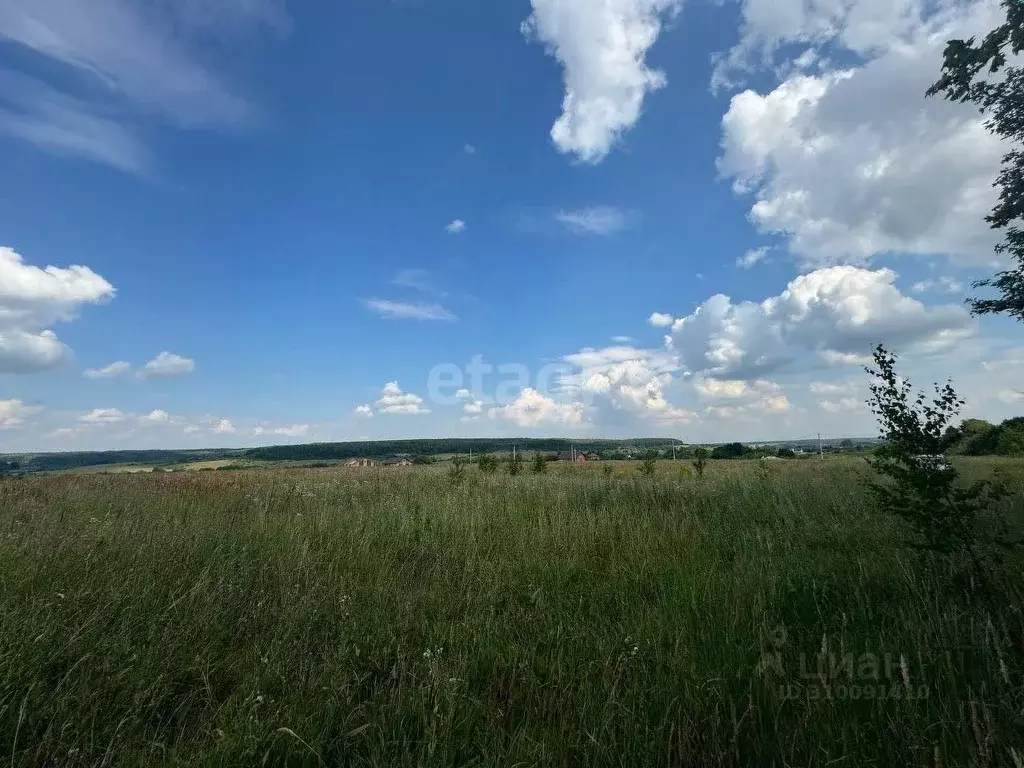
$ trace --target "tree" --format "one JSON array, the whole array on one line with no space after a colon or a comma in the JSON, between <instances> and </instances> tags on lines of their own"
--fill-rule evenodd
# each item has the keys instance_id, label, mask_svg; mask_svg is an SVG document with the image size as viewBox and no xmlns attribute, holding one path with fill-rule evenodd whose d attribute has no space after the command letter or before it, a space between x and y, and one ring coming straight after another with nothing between
<instances>
[{"instance_id":1,"label":"tree","mask_svg":"<svg viewBox=\"0 0 1024 768\"><path fill-rule=\"evenodd\" d=\"M791 459L797 457L794 449L784 447L779 449L776 454L780 458Z\"/></svg>"},{"instance_id":2,"label":"tree","mask_svg":"<svg viewBox=\"0 0 1024 768\"><path fill-rule=\"evenodd\" d=\"M451 486L455 487L461 484L465 476L465 459L459 455L453 458L448 471L448 479Z\"/></svg>"},{"instance_id":3,"label":"tree","mask_svg":"<svg viewBox=\"0 0 1024 768\"><path fill-rule=\"evenodd\" d=\"M497 457L490 454L486 454L479 457L477 461L478 469L482 472L490 474L497 471L499 464Z\"/></svg>"},{"instance_id":4,"label":"tree","mask_svg":"<svg viewBox=\"0 0 1024 768\"><path fill-rule=\"evenodd\" d=\"M692 464L700 480L703 480L704 473L706 468L709 454L706 448L699 447L694 450L694 458Z\"/></svg>"},{"instance_id":5,"label":"tree","mask_svg":"<svg viewBox=\"0 0 1024 768\"><path fill-rule=\"evenodd\" d=\"M547 469L547 461L543 454L537 452L532 461L531 469L533 473L538 474L546 473Z\"/></svg>"},{"instance_id":6,"label":"tree","mask_svg":"<svg viewBox=\"0 0 1024 768\"><path fill-rule=\"evenodd\" d=\"M868 404L879 421L882 444L868 463L883 480L868 483L880 511L898 515L908 522L926 549L946 554L957 552L969 554L976 562L976 520L979 513L1003 494L991 484L981 481L966 487L960 485L957 471L943 456L953 438L950 428L964 404L949 381L943 386L937 385L930 401L922 391L914 395L910 381L899 377L896 371L897 357L879 343L873 354L875 367L864 368L873 379Z\"/></svg>"},{"instance_id":7,"label":"tree","mask_svg":"<svg viewBox=\"0 0 1024 768\"><path fill-rule=\"evenodd\" d=\"M852 440L848 438L842 440L839 444L839 448L845 451L850 450L854 450L855 446Z\"/></svg>"},{"instance_id":8,"label":"tree","mask_svg":"<svg viewBox=\"0 0 1024 768\"><path fill-rule=\"evenodd\" d=\"M993 277L975 282L973 286L995 288L997 298L969 298L973 314L1007 314L1024 323L1024 233L1017 224L1024 216L1024 151L1019 147L1024 135L1024 68L1007 66L1007 54L1016 55L1024 48L1024 4L1017 0L1002 0L1006 12L1006 23L989 32L979 44L975 38L949 41L945 50L941 77L927 91L927 96L942 95L950 101L975 104L989 118L985 125L990 132L1015 146L1003 157L1003 166L994 184L1000 189L1000 200L986 220L994 230L1006 228L1005 240L996 247L996 252L1009 254L1019 263L1015 269L999 272ZM996 77L1002 70L1002 78Z\"/></svg>"},{"instance_id":9,"label":"tree","mask_svg":"<svg viewBox=\"0 0 1024 768\"><path fill-rule=\"evenodd\" d=\"M711 458L716 459L724 459L743 458L746 453L746 448L740 443L730 443L721 445L714 447L711 454Z\"/></svg>"},{"instance_id":10,"label":"tree","mask_svg":"<svg viewBox=\"0 0 1024 768\"><path fill-rule=\"evenodd\" d=\"M647 476L653 475L656 470L657 460L655 456L648 455L648 457L643 460L639 469L641 473Z\"/></svg>"},{"instance_id":11,"label":"tree","mask_svg":"<svg viewBox=\"0 0 1024 768\"><path fill-rule=\"evenodd\" d=\"M507 470L509 475L515 476L521 473L522 469L522 455L518 452L513 452L512 456L509 458Z\"/></svg>"}]
</instances>

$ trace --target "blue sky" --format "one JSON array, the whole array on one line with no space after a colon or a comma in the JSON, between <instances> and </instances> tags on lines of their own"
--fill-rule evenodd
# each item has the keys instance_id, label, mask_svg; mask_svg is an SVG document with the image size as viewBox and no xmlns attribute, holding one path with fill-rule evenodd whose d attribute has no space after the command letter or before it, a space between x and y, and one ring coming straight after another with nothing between
<instances>
[{"instance_id":1,"label":"blue sky","mask_svg":"<svg viewBox=\"0 0 1024 768\"><path fill-rule=\"evenodd\" d=\"M997 419L1021 413L1024 354L1018 327L997 319L975 320L961 307L971 279L992 272L994 235L983 224L1003 148L969 111L921 96L938 71L942 40L989 29L998 19L998 5L989 1L854 0L841 9L824 0L539 0L493 4L453 0L322 4L260 0L188 0L183 2L0 0L0 391L0 450L173 447L447 435L670 435L693 440L760 439L871 433L860 366L873 341L890 342L920 384L954 373L974 415ZM503 370L473 377L475 357ZM439 386L439 371L458 371L462 383Z\"/></svg>"}]
</instances>

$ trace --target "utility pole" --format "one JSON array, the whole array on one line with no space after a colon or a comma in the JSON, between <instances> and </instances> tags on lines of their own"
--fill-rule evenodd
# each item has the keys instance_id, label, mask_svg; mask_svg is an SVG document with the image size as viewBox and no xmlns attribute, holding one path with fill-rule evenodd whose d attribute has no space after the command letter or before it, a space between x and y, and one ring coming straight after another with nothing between
<instances>
[{"instance_id":1,"label":"utility pole","mask_svg":"<svg viewBox=\"0 0 1024 768\"><path fill-rule=\"evenodd\" d=\"M823 458L823 449L821 433L818 433L819 453L820 458Z\"/></svg>"},{"instance_id":2,"label":"utility pole","mask_svg":"<svg viewBox=\"0 0 1024 768\"><path fill-rule=\"evenodd\" d=\"M674 462L676 459L676 445L673 441L672 448L672 456Z\"/></svg>"}]
</instances>

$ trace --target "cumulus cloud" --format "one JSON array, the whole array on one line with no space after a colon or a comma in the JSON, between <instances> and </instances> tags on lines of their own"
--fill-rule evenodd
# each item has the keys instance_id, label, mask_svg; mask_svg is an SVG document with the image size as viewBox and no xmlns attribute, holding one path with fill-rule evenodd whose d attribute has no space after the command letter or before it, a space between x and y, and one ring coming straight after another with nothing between
<instances>
[{"instance_id":1,"label":"cumulus cloud","mask_svg":"<svg viewBox=\"0 0 1024 768\"><path fill-rule=\"evenodd\" d=\"M212 430L214 434L223 435L232 435L236 433L236 428L230 420L223 418L216 421L212 426Z\"/></svg>"},{"instance_id":2,"label":"cumulus cloud","mask_svg":"<svg viewBox=\"0 0 1024 768\"><path fill-rule=\"evenodd\" d=\"M490 418L512 422L519 427L533 427L553 425L579 426L583 421L584 404L578 402L560 403L532 388L525 388L511 404L492 408L488 413Z\"/></svg>"},{"instance_id":3,"label":"cumulus cloud","mask_svg":"<svg viewBox=\"0 0 1024 768\"><path fill-rule=\"evenodd\" d=\"M825 268L793 279L782 293L758 303L747 301L734 304L729 297L721 294L711 297L688 316L674 321L670 338L671 347L679 353L683 365L692 372L722 379L753 380L783 367L801 357L814 353L833 363L858 363L875 342L882 341L899 350L932 353L951 348L973 333L975 325L965 309L955 305L926 308L921 302L901 294L894 284L896 274L887 268L874 271L848 266Z\"/></svg>"},{"instance_id":4,"label":"cumulus cloud","mask_svg":"<svg viewBox=\"0 0 1024 768\"><path fill-rule=\"evenodd\" d=\"M439 304L432 304L413 302L406 302L377 299L364 301L364 306L384 318L389 319L406 319L440 321L457 321L457 316Z\"/></svg>"},{"instance_id":5,"label":"cumulus cloud","mask_svg":"<svg viewBox=\"0 0 1024 768\"><path fill-rule=\"evenodd\" d=\"M996 0L936 5L920 0L805 0L743 0L743 40L719 65L717 82L726 83L731 73L779 66L775 53L784 53L783 79L775 88L762 91L748 89L734 96L724 119L720 171L733 181L737 193L755 197L749 217L761 231L785 235L790 249L804 264L863 263L883 253L946 254L957 262L976 265L991 262L995 238L984 219L997 197L992 183L1006 147L984 129L981 116L973 108L923 96L938 74L945 40L986 31L1000 21ZM812 49L853 64L837 67L815 54L816 72L794 64Z\"/></svg>"},{"instance_id":6,"label":"cumulus cloud","mask_svg":"<svg viewBox=\"0 0 1024 768\"><path fill-rule=\"evenodd\" d=\"M765 261L770 249L767 245L759 248L746 251L744 255L738 259L736 263L738 267L745 269L749 269L758 263Z\"/></svg>"},{"instance_id":7,"label":"cumulus cloud","mask_svg":"<svg viewBox=\"0 0 1024 768\"><path fill-rule=\"evenodd\" d=\"M431 413L429 409L424 406L423 398L414 394L404 392L397 381L393 381L386 384L382 391L381 396L376 402L377 412L383 414L422 415Z\"/></svg>"},{"instance_id":8,"label":"cumulus cloud","mask_svg":"<svg viewBox=\"0 0 1024 768\"><path fill-rule=\"evenodd\" d=\"M131 364L125 361L116 361L102 368L88 369L83 373L83 377L91 379L114 378L127 374L131 369Z\"/></svg>"},{"instance_id":9,"label":"cumulus cloud","mask_svg":"<svg viewBox=\"0 0 1024 768\"><path fill-rule=\"evenodd\" d=\"M925 293L929 292L946 293L958 293L962 291L964 287L960 281L948 276L942 276L936 279L928 279L918 282L913 285L911 290L916 293Z\"/></svg>"},{"instance_id":10,"label":"cumulus cloud","mask_svg":"<svg viewBox=\"0 0 1024 768\"><path fill-rule=\"evenodd\" d=\"M140 422L147 425L161 425L170 424L172 421L172 417L165 410L156 409L138 419Z\"/></svg>"},{"instance_id":11,"label":"cumulus cloud","mask_svg":"<svg viewBox=\"0 0 1024 768\"><path fill-rule=\"evenodd\" d=\"M22 426L26 420L42 411L42 407L26 405L21 399L10 399L6 400L0 400L0 429L12 429Z\"/></svg>"},{"instance_id":12,"label":"cumulus cloud","mask_svg":"<svg viewBox=\"0 0 1024 768\"><path fill-rule=\"evenodd\" d=\"M353 412L354 415L361 418L372 418L374 415L373 408L368 404L363 404L356 407Z\"/></svg>"},{"instance_id":13,"label":"cumulus cloud","mask_svg":"<svg viewBox=\"0 0 1024 768\"><path fill-rule=\"evenodd\" d=\"M292 425L278 427L271 430L272 434L279 436L291 438L297 438L304 437L308 434L309 428L309 424L294 424Z\"/></svg>"},{"instance_id":14,"label":"cumulus cloud","mask_svg":"<svg viewBox=\"0 0 1024 768\"><path fill-rule=\"evenodd\" d=\"M666 84L664 73L646 66L646 55L659 36L664 20L681 8L680 0L531 0L533 12L522 26L524 36L542 43L563 67L565 90L561 114L551 130L551 137L559 152L575 154L582 162L597 163L604 158L618 139L638 121L645 96Z\"/></svg>"},{"instance_id":15,"label":"cumulus cloud","mask_svg":"<svg viewBox=\"0 0 1024 768\"><path fill-rule=\"evenodd\" d=\"M564 210L556 213L556 220L572 232L582 234L603 236L613 234L627 227L629 222L627 214L618 208L607 206L594 206L575 210Z\"/></svg>"},{"instance_id":16,"label":"cumulus cloud","mask_svg":"<svg viewBox=\"0 0 1024 768\"><path fill-rule=\"evenodd\" d=\"M675 318L670 314L655 312L650 315L648 322L652 327L661 328L670 327L675 322Z\"/></svg>"},{"instance_id":17,"label":"cumulus cloud","mask_svg":"<svg viewBox=\"0 0 1024 768\"><path fill-rule=\"evenodd\" d=\"M194 360L164 351L148 362L138 371L137 377L144 380L157 379L169 379L180 378L188 375L194 371L196 366Z\"/></svg>"},{"instance_id":18,"label":"cumulus cloud","mask_svg":"<svg viewBox=\"0 0 1024 768\"><path fill-rule=\"evenodd\" d=\"M87 267L76 265L65 268L50 266L42 268L25 264L22 256L10 248L0 247L0 373L29 373L52 369L68 360L69 350L49 327L55 323L73 321L83 307L90 304L99 304L114 298L115 292L113 286Z\"/></svg>"},{"instance_id":19,"label":"cumulus cloud","mask_svg":"<svg viewBox=\"0 0 1024 768\"><path fill-rule=\"evenodd\" d=\"M464 231L467 225L462 219L456 219L446 225L445 230L448 234L458 234Z\"/></svg>"},{"instance_id":20,"label":"cumulus cloud","mask_svg":"<svg viewBox=\"0 0 1024 768\"><path fill-rule=\"evenodd\" d=\"M127 416L123 412L118 409L107 408L109 409L95 409L79 417L79 421L84 424L95 425L104 425L121 423L127 420Z\"/></svg>"}]
</instances>

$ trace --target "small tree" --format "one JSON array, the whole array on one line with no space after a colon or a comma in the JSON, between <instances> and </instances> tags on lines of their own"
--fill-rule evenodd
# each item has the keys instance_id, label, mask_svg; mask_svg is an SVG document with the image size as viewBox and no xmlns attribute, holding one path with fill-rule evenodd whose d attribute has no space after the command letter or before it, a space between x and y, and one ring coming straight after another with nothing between
<instances>
[{"instance_id":1,"label":"small tree","mask_svg":"<svg viewBox=\"0 0 1024 768\"><path fill-rule=\"evenodd\" d=\"M966 487L958 485L958 473L943 455L957 432L950 428L965 403L956 393L951 383L935 386L935 395L929 400L923 392L913 393L911 383L896 374L896 356L879 343L873 354L875 368L865 367L872 380L868 404L879 420L883 443L867 463L885 480L872 482L869 486L881 511L898 515L910 524L926 549L945 554L957 552L968 554L976 563L976 520L979 513L1003 493L983 480Z\"/></svg>"},{"instance_id":2,"label":"small tree","mask_svg":"<svg viewBox=\"0 0 1024 768\"><path fill-rule=\"evenodd\" d=\"M516 452L509 458L507 471L510 476L515 476L521 473L522 469L522 458L520 453Z\"/></svg>"},{"instance_id":3,"label":"small tree","mask_svg":"<svg viewBox=\"0 0 1024 768\"><path fill-rule=\"evenodd\" d=\"M448 471L448 478L450 485L454 487L460 485L464 479L465 475L465 459L459 455L453 458Z\"/></svg>"},{"instance_id":4,"label":"small tree","mask_svg":"<svg viewBox=\"0 0 1024 768\"><path fill-rule=\"evenodd\" d=\"M694 450L694 457L692 464L700 480L703 480L704 474L708 461L709 453L704 447L699 447Z\"/></svg>"},{"instance_id":5,"label":"small tree","mask_svg":"<svg viewBox=\"0 0 1024 768\"><path fill-rule=\"evenodd\" d=\"M486 473L491 474L497 471L499 464L497 457L490 454L486 454L479 457L477 461L477 465L480 471Z\"/></svg>"},{"instance_id":6,"label":"small tree","mask_svg":"<svg viewBox=\"0 0 1024 768\"><path fill-rule=\"evenodd\" d=\"M640 466L640 472L646 476L650 476L654 474L656 470L657 462L655 455L648 455L642 462Z\"/></svg>"},{"instance_id":7,"label":"small tree","mask_svg":"<svg viewBox=\"0 0 1024 768\"><path fill-rule=\"evenodd\" d=\"M547 461L543 454L538 453L533 457L531 468L532 472L536 474L544 474L547 470Z\"/></svg>"}]
</instances>

